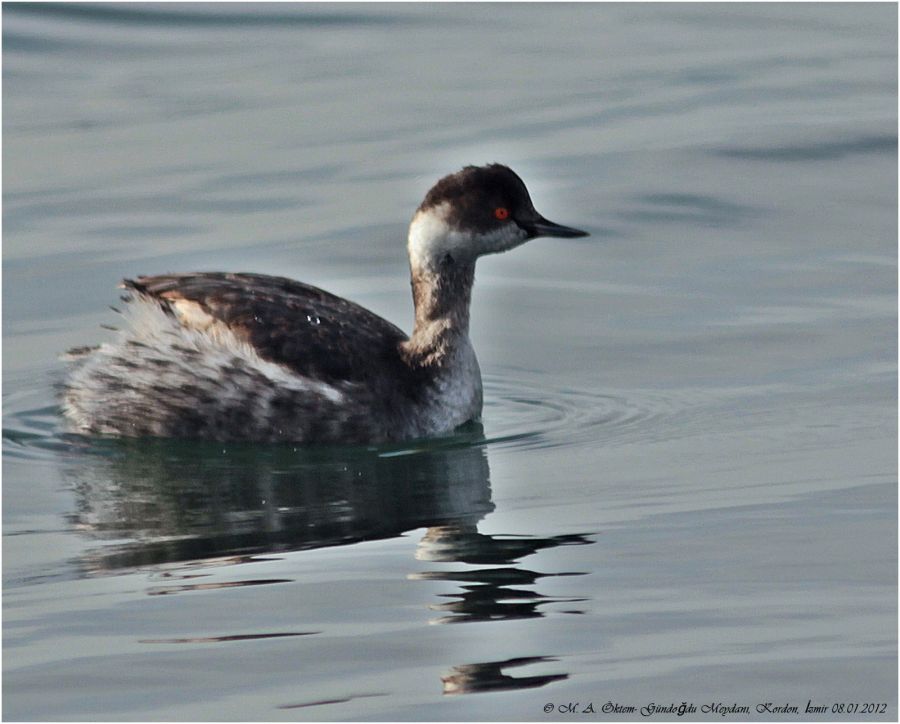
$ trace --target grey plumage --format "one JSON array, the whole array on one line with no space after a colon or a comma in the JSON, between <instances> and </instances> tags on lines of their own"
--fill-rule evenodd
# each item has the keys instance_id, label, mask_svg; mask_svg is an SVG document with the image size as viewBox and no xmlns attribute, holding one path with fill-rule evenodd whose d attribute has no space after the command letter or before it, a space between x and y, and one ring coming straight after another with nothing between
<instances>
[{"instance_id":1,"label":"grey plumage","mask_svg":"<svg viewBox=\"0 0 900 724\"><path fill-rule=\"evenodd\" d=\"M227 440L330 442L369 442L415 436L416 424L405 411L418 407L430 384L420 368L401 359L400 344L408 339L400 329L360 306L319 289L284 278L250 274L206 273L144 277L122 283L133 294L124 310L129 323L116 342L91 350L76 360L63 394L64 412L79 432L136 436L172 436Z\"/></svg>"}]
</instances>

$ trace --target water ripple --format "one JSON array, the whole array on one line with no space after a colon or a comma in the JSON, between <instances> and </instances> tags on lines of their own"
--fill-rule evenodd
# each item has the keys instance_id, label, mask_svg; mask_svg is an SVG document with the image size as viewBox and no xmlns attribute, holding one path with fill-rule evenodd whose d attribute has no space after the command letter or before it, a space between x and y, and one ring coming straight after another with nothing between
<instances>
[{"instance_id":1,"label":"water ripple","mask_svg":"<svg viewBox=\"0 0 900 724\"><path fill-rule=\"evenodd\" d=\"M249 634L232 634L216 636L168 638L154 639L140 639L137 643L156 644L197 644L260 640L265 639L293 637L314 635L320 632L280 632Z\"/></svg>"},{"instance_id":2,"label":"water ripple","mask_svg":"<svg viewBox=\"0 0 900 724\"><path fill-rule=\"evenodd\" d=\"M402 21L402 15L383 16L370 14L339 12L276 12L266 7L266 12L247 11L238 7L238 11L223 11L214 6L176 6L175 10L156 5L133 6L69 3L21 3L6 8L5 13L20 15L36 15L47 18L52 17L68 21L81 21L95 24L104 23L108 24L142 26L225 28L269 27L276 28L299 25L317 27L329 26L397 24Z\"/></svg>"},{"instance_id":3,"label":"water ripple","mask_svg":"<svg viewBox=\"0 0 900 724\"><path fill-rule=\"evenodd\" d=\"M608 445L658 441L675 434L674 424L684 426L688 418L688 411L704 404L705 398L698 399L695 391L671 392L639 389L599 391L595 389L556 386L550 385L546 374L515 369L500 369L484 375L484 439L471 440L464 436L461 443L520 449L537 449L579 445L593 441ZM31 395L20 390L16 399L7 399L3 433L4 453L14 458L36 460L52 458L55 454L85 450L95 452L104 450L103 442L66 434L62 430L57 404L47 404L37 389ZM384 456L402 454L392 445L385 449ZM38 397L43 404L27 405Z\"/></svg>"},{"instance_id":4,"label":"water ripple","mask_svg":"<svg viewBox=\"0 0 900 724\"><path fill-rule=\"evenodd\" d=\"M897 136L892 134L882 134L880 135L865 135L853 138L826 140L811 143L807 142L790 145L766 147L728 147L717 149L713 152L720 156L744 160L785 162L834 160L857 154L880 153L897 153Z\"/></svg>"},{"instance_id":5,"label":"water ripple","mask_svg":"<svg viewBox=\"0 0 900 724\"><path fill-rule=\"evenodd\" d=\"M484 420L487 442L496 445L519 448L549 448L595 442L618 444L659 440L671 434L671 423L679 418L679 414L697 402L683 395L644 390L599 392L595 390L549 386L544 375L513 370L507 373L492 373L484 376L485 400Z\"/></svg>"}]
</instances>

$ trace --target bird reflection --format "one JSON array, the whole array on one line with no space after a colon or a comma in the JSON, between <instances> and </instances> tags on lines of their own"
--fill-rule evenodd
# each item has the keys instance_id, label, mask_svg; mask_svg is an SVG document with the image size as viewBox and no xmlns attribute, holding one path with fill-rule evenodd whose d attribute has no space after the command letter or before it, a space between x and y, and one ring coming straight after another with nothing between
<instances>
[{"instance_id":1,"label":"bird reflection","mask_svg":"<svg viewBox=\"0 0 900 724\"><path fill-rule=\"evenodd\" d=\"M181 443L168 440L114 441L95 443L65 471L76 493L76 510L70 519L75 528L106 543L90 551L81 562L86 572L93 573L158 564L226 557L238 560L251 555L324 547L392 537L415 528L464 522L473 526L492 510L487 457L478 431L407 448L379 449L355 448L315 449L248 445L227 447Z\"/></svg>"},{"instance_id":2,"label":"bird reflection","mask_svg":"<svg viewBox=\"0 0 900 724\"><path fill-rule=\"evenodd\" d=\"M541 617L540 607L549 603L576 602L584 599L548 597L538 592L520 587L534 585L539 579L549 576L582 575L577 572L540 573L517 567L497 567L415 573L409 577L421 580L445 580L461 582L462 594L440 594L456 600L434 605L430 608L450 614L433 620L432 623L459 623L473 621L534 618ZM546 538L523 536L492 536L479 533L474 525L458 523L429 528L419 545L416 559L440 562L456 562L474 564L510 564L541 549L565 545L580 545L592 542L583 535L558 536Z\"/></svg>"},{"instance_id":3,"label":"bird reflection","mask_svg":"<svg viewBox=\"0 0 900 724\"><path fill-rule=\"evenodd\" d=\"M522 657L503 661L462 665L453 667L448 673L442 676L443 693L448 695L540 687L555 681L567 679L568 674L555 674L522 676L514 677L503 673L503 669L556 660L548 657Z\"/></svg>"},{"instance_id":4,"label":"bird reflection","mask_svg":"<svg viewBox=\"0 0 900 724\"><path fill-rule=\"evenodd\" d=\"M434 568L409 575L411 579L459 583L459 593L442 593L430 608L439 613L433 624L542 618L551 604L568 604L556 613L581 613L573 604L584 599L552 597L535 590L543 578L582 575L573 571L540 572L519 566L519 561L544 549L592 543L582 534L541 537L522 535L489 535L478 532L478 523L495 508L491 500L489 465L481 428L474 426L453 437L390 448L340 448L320 449L243 445L205 445L164 440L83 442L85 455L71 456L66 474L76 494L76 509L70 520L77 529L101 543L84 554L80 562L86 574L98 574L152 565L155 585L147 591L152 595L169 595L202 589L284 583L285 579L202 581L205 566L238 565L263 560L266 554L339 545L398 536L412 529L426 528L414 557ZM511 677L504 669L552 660L540 656L454 666L442 676L444 693L451 694L541 686L568 676L563 673Z\"/></svg>"}]
</instances>

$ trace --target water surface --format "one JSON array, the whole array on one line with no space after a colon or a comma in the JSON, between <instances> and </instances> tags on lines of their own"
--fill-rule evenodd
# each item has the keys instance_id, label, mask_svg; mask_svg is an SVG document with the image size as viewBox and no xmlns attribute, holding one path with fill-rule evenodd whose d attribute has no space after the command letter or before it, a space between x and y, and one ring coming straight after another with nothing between
<instances>
[{"instance_id":1,"label":"water surface","mask_svg":"<svg viewBox=\"0 0 900 724\"><path fill-rule=\"evenodd\" d=\"M749 706L778 704L831 706L869 701L886 706L868 719L896 720L897 250L897 11L895 5L506 5L15 5L3 7L3 473L3 716L8 719L563 720L565 702L593 703L592 719L627 720L600 708L694 703L692 718L724 719L710 704ZM372 449L85 440L64 435L54 400L65 348L108 339L120 277L180 270L250 271L294 276L350 298L408 329L412 319L404 246L405 224L431 182L464 164L503 161L524 176L539 210L553 220L591 231L586 240L545 239L479 262L471 332L485 378L484 421L443 439Z\"/></svg>"}]
</instances>

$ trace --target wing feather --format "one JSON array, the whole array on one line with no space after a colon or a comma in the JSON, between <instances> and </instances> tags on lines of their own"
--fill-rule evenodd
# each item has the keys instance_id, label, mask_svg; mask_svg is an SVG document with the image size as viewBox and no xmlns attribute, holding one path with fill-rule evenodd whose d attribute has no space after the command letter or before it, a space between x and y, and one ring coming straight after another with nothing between
<instances>
[{"instance_id":1,"label":"wing feather","mask_svg":"<svg viewBox=\"0 0 900 724\"><path fill-rule=\"evenodd\" d=\"M403 374L399 368L403 366L397 346L408 338L399 328L363 307L313 286L281 277L242 273L197 273L148 276L123 281L122 286L142 296L153 300L187 326L203 329L213 324L223 324L238 337L252 346L262 358L285 366L299 374L331 383L365 381L380 367L398 368L380 371L390 374Z\"/></svg>"}]
</instances>

